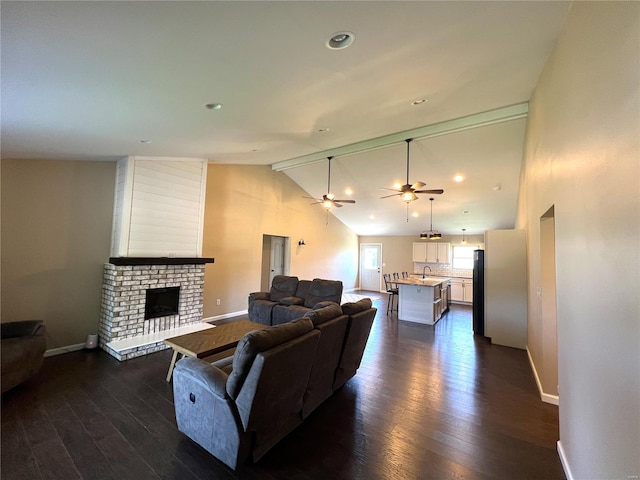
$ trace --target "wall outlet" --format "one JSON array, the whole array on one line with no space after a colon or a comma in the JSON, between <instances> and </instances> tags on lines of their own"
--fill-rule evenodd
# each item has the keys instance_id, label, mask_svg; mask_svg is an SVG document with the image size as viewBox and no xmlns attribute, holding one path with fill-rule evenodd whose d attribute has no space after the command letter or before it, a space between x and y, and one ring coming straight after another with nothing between
<instances>
[{"instance_id":1,"label":"wall outlet","mask_svg":"<svg viewBox=\"0 0 640 480\"><path fill-rule=\"evenodd\" d=\"M221 299L217 299L216 301L216 305L219 306L221 305Z\"/></svg>"}]
</instances>

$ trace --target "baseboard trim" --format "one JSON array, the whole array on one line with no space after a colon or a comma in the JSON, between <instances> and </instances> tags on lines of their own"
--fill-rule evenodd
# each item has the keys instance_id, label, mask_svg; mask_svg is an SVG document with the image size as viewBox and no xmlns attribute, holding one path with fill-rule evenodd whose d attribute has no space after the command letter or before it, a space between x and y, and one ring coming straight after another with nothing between
<instances>
[{"instance_id":1,"label":"baseboard trim","mask_svg":"<svg viewBox=\"0 0 640 480\"><path fill-rule=\"evenodd\" d=\"M234 317L248 314L248 310L241 310L243 311L232 312L225 314L204 318L201 320L204 322L211 323L215 323L216 321Z\"/></svg>"},{"instance_id":2,"label":"baseboard trim","mask_svg":"<svg viewBox=\"0 0 640 480\"><path fill-rule=\"evenodd\" d=\"M44 357L54 356L84 349L86 343L77 344L56 348L50 349L45 351Z\"/></svg>"},{"instance_id":3,"label":"baseboard trim","mask_svg":"<svg viewBox=\"0 0 640 480\"><path fill-rule=\"evenodd\" d=\"M530 365L533 372L538 389L540 396L541 400L546 403L552 404L558 406L559 404L559 396L557 395L548 394L543 391L542 387L535 365L528 347L526 349Z\"/></svg>"},{"instance_id":4,"label":"baseboard trim","mask_svg":"<svg viewBox=\"0 0 640 480\"><path fill-rule=\"evenodd\" d=\"M560 460L567 480L574 480L565 452L563 448L560 439L557 443L557 449Z\"/></svg>"}]
</instances>

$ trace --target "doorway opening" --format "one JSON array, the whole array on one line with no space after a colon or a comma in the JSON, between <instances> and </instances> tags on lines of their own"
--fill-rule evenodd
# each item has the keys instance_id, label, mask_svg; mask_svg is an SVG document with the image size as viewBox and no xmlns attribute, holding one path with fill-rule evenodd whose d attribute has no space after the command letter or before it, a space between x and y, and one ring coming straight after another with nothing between
<instances>
[{"instance_id":1,"label":"doorway opening","mask_svg":"<svg viewBox=\"0 0 640 480\"><path fill-rule=\"evenodd\" d=\"M548 403L559 404L558 369L557 315L556 282L555 229L555 222L554 205L540 217L540 290L539 294L542 335L542 378L540 379L543 392L542 399Z\"/></svg>"},{"instance_id":2,"label":"doorway opening","mask_svg":"<svg viewBox=\"0 0 640 480\"><path fill-rule=\"evenodd\" d=\"M261 291L269 291L272 283L273 277L277 275L288 275L290 266L289 254L290 248L290 238L281 236L271 235L263 235L262 252L261 281Z\"/></svg>"}]
</instances>

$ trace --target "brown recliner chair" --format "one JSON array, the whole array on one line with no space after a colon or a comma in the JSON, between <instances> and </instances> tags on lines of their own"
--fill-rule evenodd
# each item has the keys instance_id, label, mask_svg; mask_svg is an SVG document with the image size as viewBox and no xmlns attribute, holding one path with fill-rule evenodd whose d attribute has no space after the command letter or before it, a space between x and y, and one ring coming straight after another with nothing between
<instances>
[{"instance_id":1,"label":"brown recliner chair","mask_svg":"<svg viewBox=\"0 0 640 480\"><path fill-rule=\"evenodd\" d=\"M45 327L42 320L29 320L25 321L9 322L0 324L1 347L0 355L1 359L1 392L3 393L35 375L39 370L42 364L46 348Z\"/></svg>"}]
</instances>

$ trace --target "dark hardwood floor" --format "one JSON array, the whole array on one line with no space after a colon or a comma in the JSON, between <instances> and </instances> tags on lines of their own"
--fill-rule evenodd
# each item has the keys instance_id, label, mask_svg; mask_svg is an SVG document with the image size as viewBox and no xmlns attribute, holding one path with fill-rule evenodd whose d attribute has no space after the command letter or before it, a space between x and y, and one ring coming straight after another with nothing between
<instances>
[{"instance_id":1,"label":"dark hardwood floor","mask_svg":"<svg viewBox=\"0 0 640 480\"><path fill-rule=\"evenodd\" d=\"M386 296L376 293L378 312L359 373L257 463L233 472L176 430L171 386L164 381L172 352L166 351L121 363L101 351L82 351L46 358L38 376L2 396L1 435L1 478L7 480L34 479L236 479L565 479L556 450L558 435L558 408L541 402L525 351L493 345L471 333L471 307L456 306L434 327L399 321L395 314L386 316Z\"/></svg>"}]
</instances>

